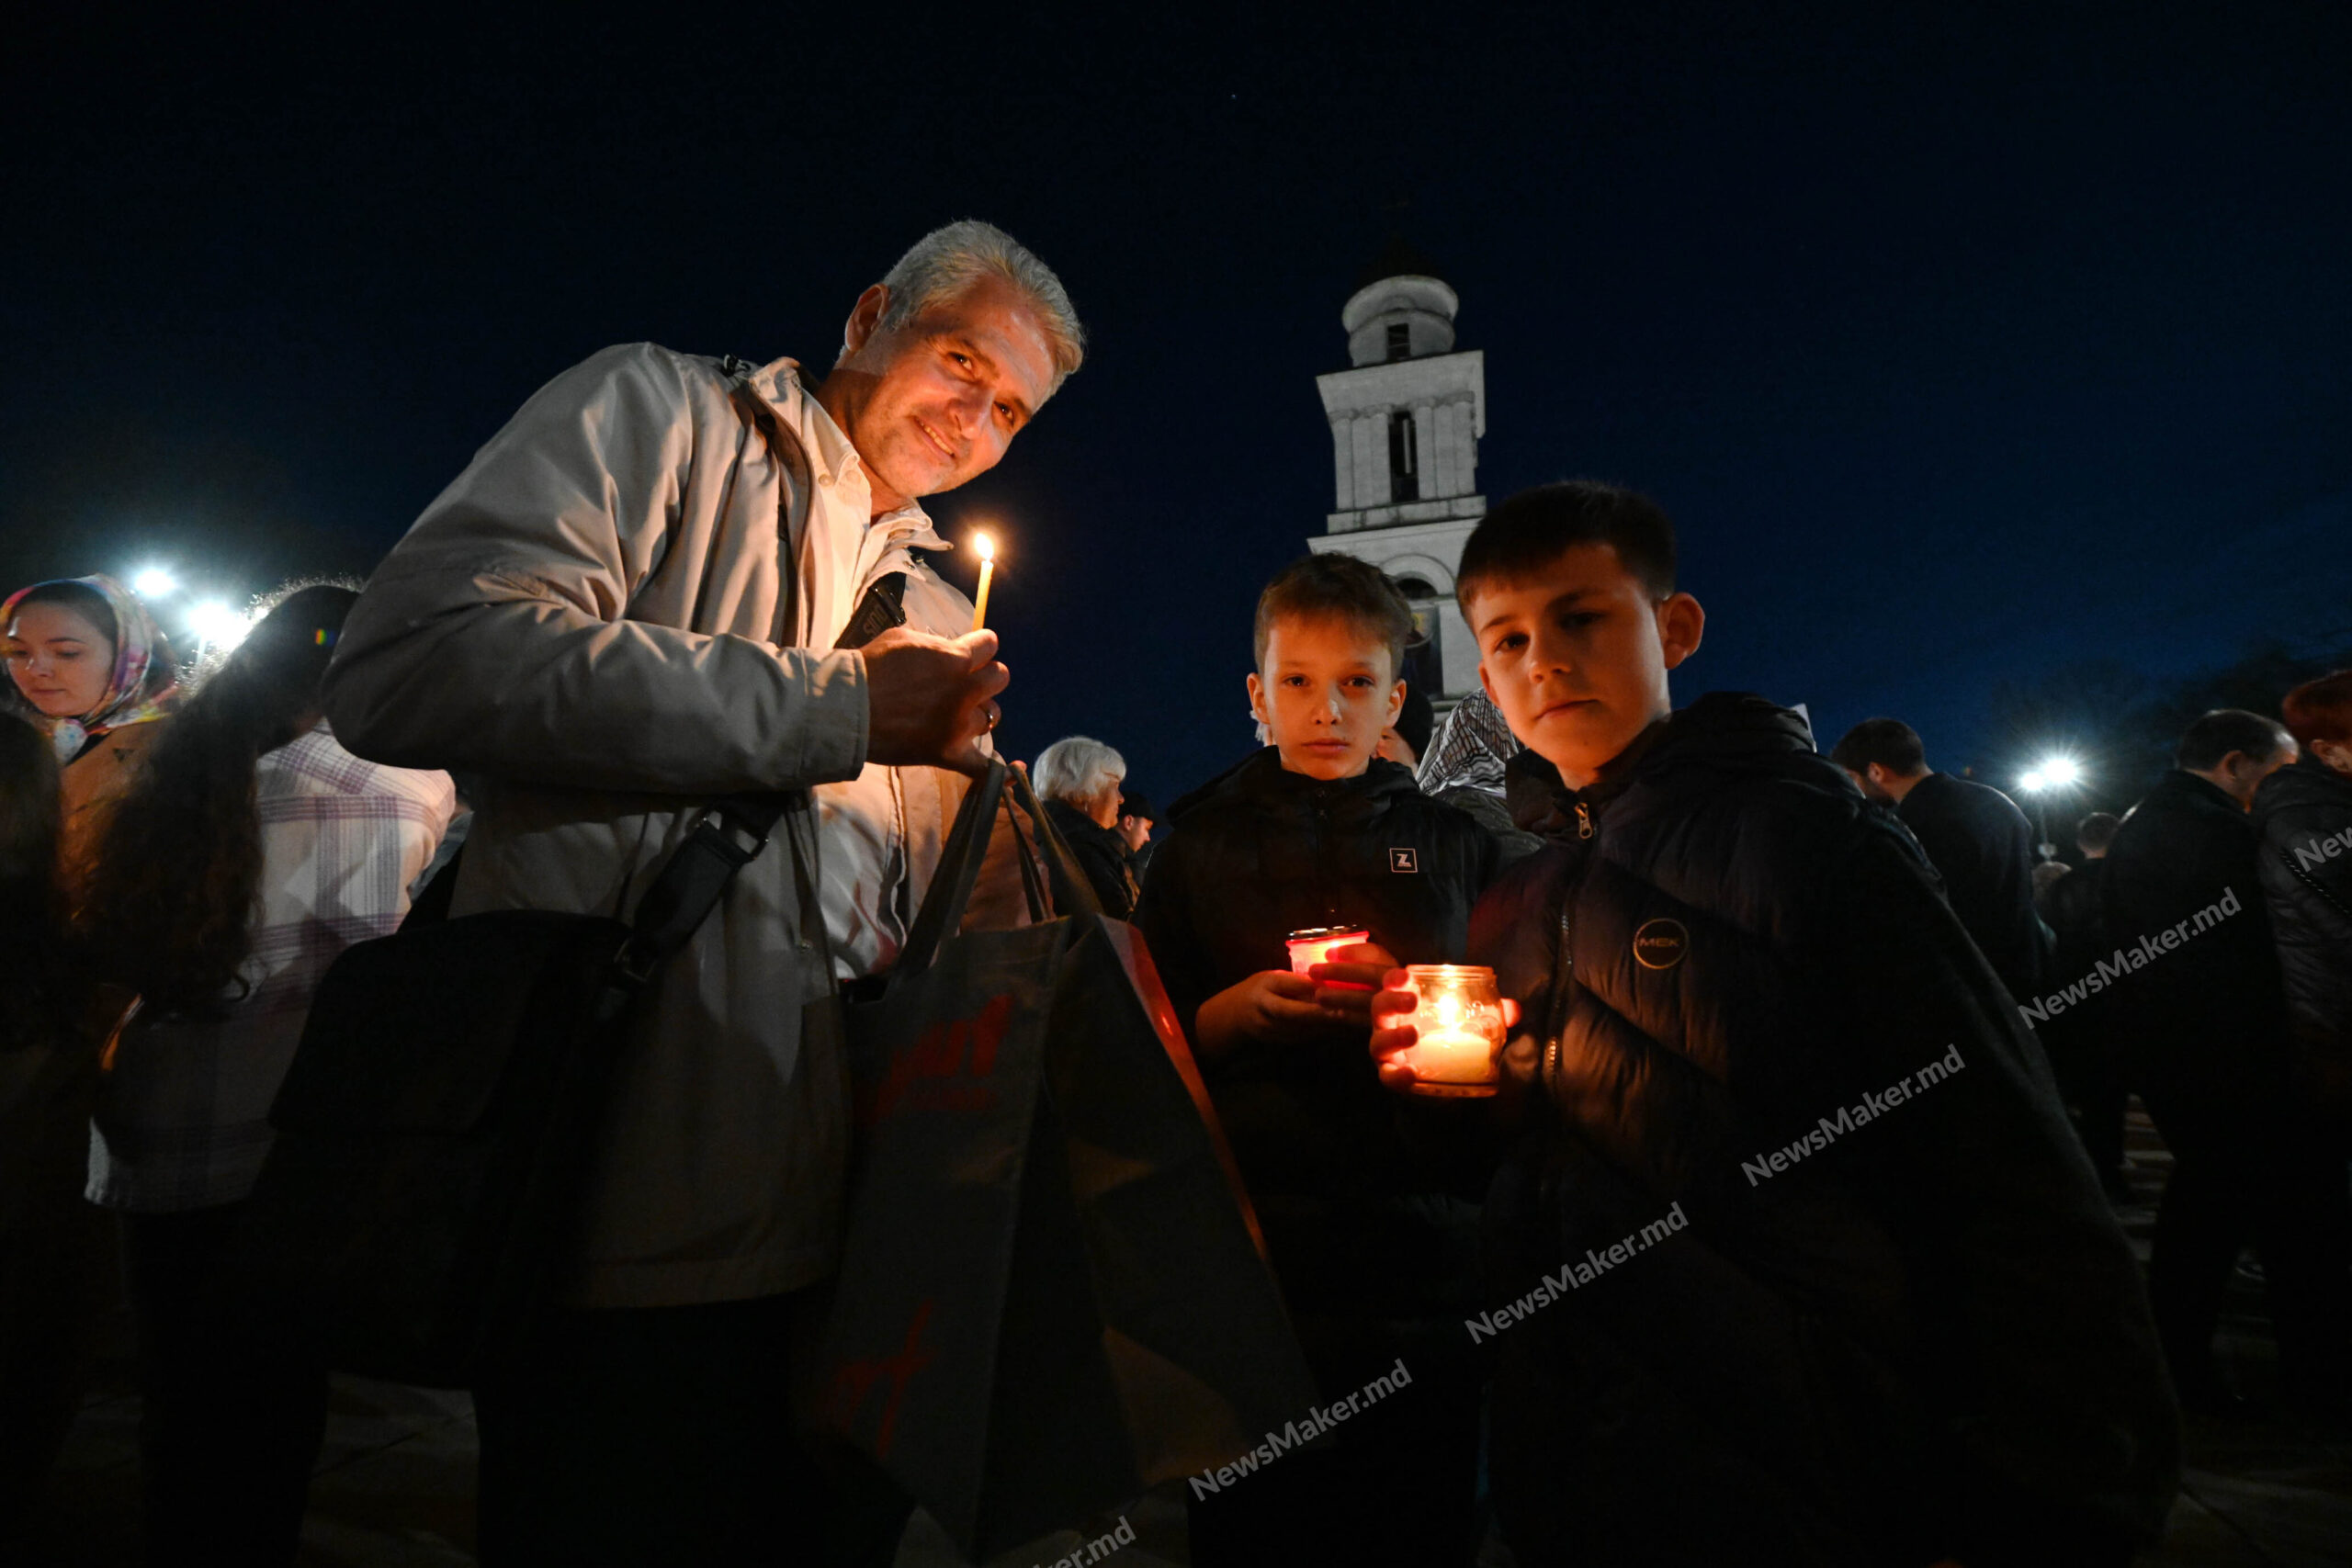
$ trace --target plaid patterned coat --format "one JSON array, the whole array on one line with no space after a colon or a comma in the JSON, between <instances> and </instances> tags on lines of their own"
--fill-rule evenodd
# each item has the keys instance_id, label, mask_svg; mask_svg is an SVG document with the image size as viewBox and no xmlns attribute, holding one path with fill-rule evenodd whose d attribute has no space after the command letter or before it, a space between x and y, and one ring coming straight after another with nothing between
<instances>
[{"instance_id":1,"label":"plaid patterned coat","mask_svg":"<svg viewBox=\"0 0 2352 1568\"><path fill-rule=\"evenodd\" d=\"M260 759L255 784L264 852L260 902L239 998L219 1019L138 1018L123 1032L93 1126L88 1198L104 1206L142 1213L171 1213L232 1202L248 1195L269 1145L268 1110L294 1053L316 987L334 957L354 942L390 934L407 910L409 885L429 862L455 811L455 792L448 774L368 763L343 749L324 723Z\"/></svg>"}]
</instances>

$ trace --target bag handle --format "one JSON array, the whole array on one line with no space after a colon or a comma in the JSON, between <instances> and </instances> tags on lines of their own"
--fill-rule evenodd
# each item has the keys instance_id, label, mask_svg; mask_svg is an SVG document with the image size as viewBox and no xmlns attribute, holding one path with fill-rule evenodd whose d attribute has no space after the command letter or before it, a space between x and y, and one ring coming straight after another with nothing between
<instances>
[{"instance_id":1,"label":"bag handle","mask_svg":"<svg viewBox=\"0 0 2352 1568\"><path fill-rule=\"evenodd\" d=\"M991 758L989 769L967 791L943 851L933 879L891 975L917 974L929 967L945 933L960 927L980 869L998 806L1010 771L1001 758Z\"/></svg>"},{"instance_id":2,"label":"bag handle","mask_svg":"<svg viewBox=\"0 0 2352 1568\"><path fill-rule=\"evenodd\" d=\"M1031 818L1038 831L1038 851L1047 868L1056 908L1069 913L1103 914L1102 904L1075 855L1042 806L1025 772L1015 772L1010 785L1016 804Z\"/></svg>"},{"instance_id":3,"label":"bag handle","mask_svg":"<svg viewBox=\"0 0 2352 1568\"><path fill-rule=\"evenodd\" d=\"M1029 817L1035 829L1037 856L1045 864L1054 908L1064 914L1101 914L1102 906L1072 853L1042 808L1024 773L1010 768L1001 758L992 758L988 771L967 790L942 853L938 868L907 942L890 973L893 977L921 973L932 964L944 939L960 927L976 885L1001 804L1009 793L1014 808ZM1034 888L1026 888L1029 876L1023 841L1024 882L1034 915L1043 916Z\"/></svg>"},{"instance_id":4,"label":"bag handle","mask_svg":"<svg viewBox=\"0 0 2352 1568\"><path fill-rule=\"evenodd\" d=\"M1023 829L1018 811L1008 811L1005 821L1012 832L1017 851L1016 860L1032 923L1045 923L1051 916L1051 904L1038 869L1039 860L1037 850Z\"/></svg>"}]
</instances>

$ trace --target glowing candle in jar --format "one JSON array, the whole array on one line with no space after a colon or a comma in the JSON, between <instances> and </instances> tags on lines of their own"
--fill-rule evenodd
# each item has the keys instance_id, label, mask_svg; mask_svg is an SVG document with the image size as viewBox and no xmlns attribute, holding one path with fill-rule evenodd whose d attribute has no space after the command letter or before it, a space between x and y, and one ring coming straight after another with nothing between
<instances>
[{"instance_id":1,"label":"glowing candle in jar","mask_svg":"<svg viewBox=\"0 0 2352 1568\"><path fill-rule=\"evenodd\" d=\"M1502 1009L1492 968L1443 964L1408 966L1408 985L1419 1000L1409 1021L1417 1031L1416 1043L1397 1057L1415 1073L1414 1093L1450 1097L1483 1097L1496 1093L1496 1050L1504 1041Z\"/></svg>"},{"instance_id":2,"label":"glowing candle in jar","mask_svg":"<svg viewBox=\"0 0 2352 1568\"><path fill-rule=\"evenodd\" d=\"M982 560L976 595L972 631L983 628L992 578L994 552L992 540L985 532L976 532L972 536L972 546Z\"/></svg>"},{"instance_id":3,"label":"glowing candle in jar","mask_svg":"<svg viewBox=\"0 0 2352 1568\"><path fill-rule=\"evenodd\" d=\"M1336 961L1329 955L1337 949L1369 942L1369 934L1366 929L1345 927L1306 928L1290 933L1286 945L1293 973L1306 977L1313 964Z\"/></svg>"}]
</instances>

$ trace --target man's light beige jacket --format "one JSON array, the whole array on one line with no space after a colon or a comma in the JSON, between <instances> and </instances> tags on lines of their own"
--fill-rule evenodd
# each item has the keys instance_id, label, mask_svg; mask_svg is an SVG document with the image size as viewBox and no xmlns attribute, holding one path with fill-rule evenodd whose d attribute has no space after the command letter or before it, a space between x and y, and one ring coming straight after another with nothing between
<instances>
[{"instance_id":1,"label":"man's light beige jacket","mask_svg":"<svg viewBox=\"0 0 2352 1568\"><path fill-rule=\"evenodd\" d=\"M711 795L849 780L867 750L867 700L862 655L808 649L794 568L808 513L811 464L794 438L798 387L783 361L739 378L775 414L779 450L753 426L718 363L642 344L604 351L542 388L427 510L372 578L344 631L328 680L327 710L336 733L356 753L396 766L444 768L485 777L452 913L513 907L626 915ZM794 856L781 829L647 998L615 1094L589 1197L584 1258L566 1298L585 1306L654 1306L740 1299L798 1288L830 1270L841 1203L848 1123L844 1071L832 1041L803 1042L800 1009L829 987L820 932L805 930ZM804 818L793 813L803 864L816 864Z\"/></svg>"}]
</instances>

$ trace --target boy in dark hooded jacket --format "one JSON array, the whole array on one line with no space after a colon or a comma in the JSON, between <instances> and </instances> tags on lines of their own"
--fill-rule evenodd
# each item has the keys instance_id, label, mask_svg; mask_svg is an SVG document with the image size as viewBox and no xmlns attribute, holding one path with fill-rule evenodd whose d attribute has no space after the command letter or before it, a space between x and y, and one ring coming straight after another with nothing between
<instances>
[{"instance_id":1,"label":"boy in dark hooded jacket","mask_svg":"<svg viewBox=\"0 0 2352 1568\"><path fill-rule=\"evenodd\" d=\"M1204 1568L1308 1562L1440 1568L1469 1563L1476 1547L1479 1370L1454 1325L1476 1297L1475 1186L1449 1188L1440 1149L1459 1106L1405 1106L1385 1092L1362 1052L1371 995L1398 952L1455 960L1465 947L1470 909L1502 862L1498 841L1468 816L1421 795L1408 769L1373 755L1406 694L1396 673L1411 612L1377 569L1344 555L1304 558L1275 576L1260 599L1250 701L1274 744L1174 804L1136 917L1189 1036L1259 1217L1272 1262L1326 1401L1344 1400L1401 1370L1408 1382L1350 1416L1329 1447L1287 1450L1263 1470L1192 1501L1191 1560ZM1362 927L1373 939L1300 976L1289 971L1284 939L1295 930Z\"/></svg>"},{"instance_id":2,"label":"boy in dark hooded jacket","mask_svg":"<svg viewBox=\"0 0 2352 1568\"><path fill-rule=\"evenodd\" d=\"M1482 649L1481 679L1527 747L1510 773L1516 819L1551 843L1508 872L1475 913L1471 950L1518 1002L1500 1105L1522 1136L1490 1188L1484 1227L1490 1300L1463 1328L1494 1354L1492 1461L1497 1507L1522 1563L2120 1564L2160 1530L2177 1480L2177 1417L2135 1265L2007 994L1939 897L1914 844L1874 816L1794 715L1752 696L1715 694L1674 712L1666 676L1699 646L1704 614L1676 584L1672 525L1651 502L1611 487L1573 482L1525 492L1490 513L1464 547L1456 594ZM1407 1088L1408 1025L1374 1033L1383 1079ZM1374 1001L1376 1020L1410 1009L1395 988Z\"/></svg>"}]
</instances>

